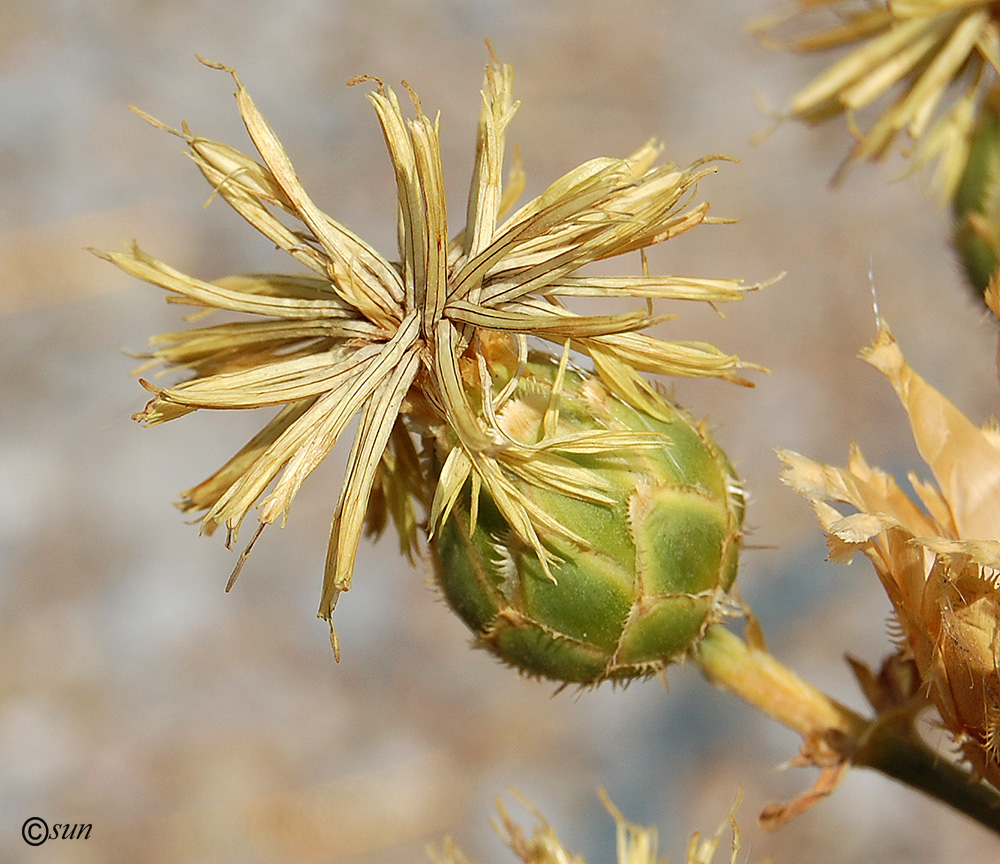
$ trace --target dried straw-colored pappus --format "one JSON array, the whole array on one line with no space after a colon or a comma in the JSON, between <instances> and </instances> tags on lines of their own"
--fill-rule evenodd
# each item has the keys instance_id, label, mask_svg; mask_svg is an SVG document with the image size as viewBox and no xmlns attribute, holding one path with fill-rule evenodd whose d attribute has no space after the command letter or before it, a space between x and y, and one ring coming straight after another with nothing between
<instances>
[{"instance_id":1,"label":"dried straw-colored pappus","mask_svg":"<svg viewBox=\"0 0 1000 864\"><path fill-rule=\"evenodd\" d=\"M846 162L879 159L887 154L901 132L906 135L906 149L914 149L917 168L936 161L935 182L943 201L950 200L961 178L969 150L969 139L985 94L996 81L1000 63L1000 35L996 3L985 0L798 0L796 7L754 22L752 28L766 44L805 53L845 48L850 49L794 96L786 111L778 116L818 124L840 114L846 115L857 140ZM861 113L871 108L877 117L865 128L859 127Z\"/></svg>"},{"instance_id":2,"label":"dried straw-colored pappus","mask_svg":"<svg viewBox=\"0 0 1000 864\"><path fill-rule=\"evenodd\" d=\"M936 485L909 474L908 479L920 502L912 501L889 474L868 465L857 446L852 447L846 469L821 464L789 451L782 451L786 482L810 500L827 535L831 560L846 563L860 550L871 560L893 606L898 627L897 647L904 659L911 658L919 673L924 694L935 704L945 725L976 772L1000 789L1000 590L1000 434L993 423L980 428L911 369L887 328L882 327L873 346L861 356L888 378L906 409L918 450L932 472ZM843 515L830 501L849 505L855 511Z\"/></svg>"},{"instance_id":3,"label":"dried straw-colored pappus","mask_svg":"<svg viewBox=\"0 0 1000 864\"><path fill-rule=\"evenodd\" d=\"M365 528L377 534L392 516L407 555L419 550L421 533L437 534L462 493L495 509L510 542L525 545L547 569L556 561L551 539L589 546L558 514L544 510L523 492L523 483L586 502L606 501L605 484L578 459L601 452L625 453L649 447L647 430L590 429L557 435L558 381L551 382L552 409L540 440L518 441L503 419L528 363L528 336L590 358L593 378L619 400L655 414L661 398L639 373L710 376L739 381L740 360L707 343L666 341L638 332L665 319L651 310L656 298L691 299L715 303L741 299L744 289L737 280L642 275L602 278L577 273L588 263L639 250L710 221L707 203L693 203L697 182L716 170L713 157L686 167L657 162L661 147L649 142L626 158L596 158L570 171L518 210L512 207L524 183L518 163L505 189L501 182L507 128L518 106L512 96L512 70L493 59L486 71L473 177L463 227L449 235L437 121L426 116L408 84L414 116L408 120L393 90L372 77L369 98L382 129L398 187L398 260L385 257L316 205L298 179L288 155L233 70L217 64L235 79L237 104L260 161L222 143L146 120L182 138L213 190L261 233L304 267L297 275L250 274L205 281L179 272L139 248L102 254L125 271L168 291L172 302L245 314L244 320L162 334L151 340L149 363L190 374L170 388L142 382L154 397L136 419L152 426L202 409L278 408L262 430L217 472L182 495L182 511L206 511L201 524L206 534L224 524L231 542L255 504L260 524L246 551L266 524L284 520L303 481L327 455L354 416L360 417L331 531L319 616L329 620L340 594L350 588L358 544ZM568 309L561 297L639 297L640 309L622 314L582 315ZM500 388L494 387L493 356L515 359Z\"/></svg>"},{"instance_id":4,"label":"dried straw-colored pappus","mask_svg":"<svg viewBox=\"0 0 1000 864\"><path fill-rule=\"evenodd\" d=\"M495 826L507 845L524 864L586 864L585 859L573 853L564 845L551 825L537 809L521 798L521 802L536 820L535 828L530 836L510 815L501 801L496 802L500 817ZM616 823L616 864L663 864L658 852L659 842L657 829L628 822L602 789L599 796ZM684 864L713 864L724 833L728 826L732 833L730 864L736 864L741 846L741 836L734 814L742 798L739 793L727 819L711 837L704 837L699 831L691 835ZM435 864L472 864L453 840L448 839L441 850L431 849L431 856Z\"/></svg>"}]
</instances>

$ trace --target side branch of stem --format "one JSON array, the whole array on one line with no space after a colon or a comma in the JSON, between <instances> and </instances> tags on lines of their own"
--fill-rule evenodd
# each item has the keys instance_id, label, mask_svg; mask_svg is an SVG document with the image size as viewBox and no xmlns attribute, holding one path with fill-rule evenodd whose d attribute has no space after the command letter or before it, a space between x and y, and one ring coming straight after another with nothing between
<instances>
[{"instance_id":1,"label":"side branch of stem","mask_svg":"<svg viewBox=\"0 0 1000 864\"><path fill-rule=\"evenodd\" d=\"M795 674L765 650L751 646L721 625L713 625L706 633L695 654L695 659L707 679L718 687L727 690L803 737L807 750L812 750L816 741L823 741L836 758L855 766L870 768L936 798L1000 835L1000 794L929 747L915 731L911 718L888 714L874 719L867 719L833 699Z\"/></svg>"}]
</instances>

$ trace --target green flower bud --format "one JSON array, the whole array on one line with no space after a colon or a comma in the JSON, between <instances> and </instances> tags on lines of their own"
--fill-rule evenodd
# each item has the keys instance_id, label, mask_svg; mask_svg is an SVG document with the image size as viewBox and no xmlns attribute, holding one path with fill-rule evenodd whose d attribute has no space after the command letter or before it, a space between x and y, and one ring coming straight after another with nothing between
<instances>
[{"instance_id":1,"label":"green flower bud","mask_svg":"<svg viewBox=\"0 0 1000 864\"><path fill-rule=\"evenodd\" d=\"M697 642L707 625L720 617L724 597L736 576L745 495L727 458L702 425L659 397L650 396L647 412L613 395L596 375L568 369L560 382L559 366L549 355L531 354L512 394L497 415L499 426L516 441L529 445L582 434L633 443L565 453L566 465L586 472L605 501L583 500L547 485L516 478L513 484L529 505L553 517L576 541L539 532L541 542L555 560L544 565L536 551L513 531L483 487L473 508L473 482L469 479L431 543L437 580L449 605L474 632L478 644L525 673L583 685L655 674ZM494 392L510 380L493 367Z\"/></svg>"},{"instance_id":2,"label":"green flower bud","mask_svg":"<svg viewBox=\"0 0 1000 864\"><path fill-rule=\"evenodd\" d=\"M964 267L968 283L981 299L1000 262L1000 115L1000 91L993 90L985 101L982 112L972 136L968 160L953 200L953 209L955 217L954 243Z\"/></svg>"}]
</instances>

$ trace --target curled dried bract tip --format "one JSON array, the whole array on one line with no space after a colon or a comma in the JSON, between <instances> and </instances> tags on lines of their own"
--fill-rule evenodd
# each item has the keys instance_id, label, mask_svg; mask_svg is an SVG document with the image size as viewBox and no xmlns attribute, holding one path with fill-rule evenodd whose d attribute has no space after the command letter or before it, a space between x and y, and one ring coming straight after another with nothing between
<instances>
[{"instance_id":1,"label":"curled dried bract tip","mask_svg":"<svg viewBox=\"0 0 1000 864\"><path fill-rule=\"evenodd\" d=\"M154 397L136 419L151 426L204 409L270 408L275 412L259 433L217 472L182 494L181 510L201 513L206 534L223 525L234 542L248 513L256 507L260 524L283 523L304 480L328 454L355 417L358 423L332 525L319 614L329 620L339 595L350 588L358 546L364 527L376 535L391 516L408 556L416 552L428 515L435 530L448 519L437 475L428 473L426 452L435 451L446 465L447 498L466 481L491 501L514 543L523 545L546 567L554 556L544 536L570 537L574 533L533 503L517 483L551 483L560 468L550 458L554 448L507 434L499 418L511 392L491 393L491 339L519 345L529 337L590 357L601 386L628 404L655 415L659 399L641 373L715 377L742 383L740 359L704 342L668 341L642 332L665 319L650 310L654 299L737 301L748 288L737 280L670 276L597 277L580 272L589 263L640 250L707 222L708 204L696 202L697 184L716 170L708 159L684 167L660 161L661 148L650 141L625 158L596 158L572 170L517 210L512 207L524 175L516 158L506 189L501 179L507 129L519 104L512 97L512 69L492 59L486 70L474 168L464 227L452 233L447 221L438 123L425 115L411 87L412 118L408 118L391 87L376 79L368 98L382 128L398 191L398 257L387 258L318 206L301 184L288 154L232 68L202 61L232 76L238 107L257 155L145 118L184 140L194 161L218 196L301 267L297 274L246 274L205 281L174 269L136 246L102 256L203 314L218 309L244 316L237 320L163 334L151 340L147 360L188 376L170 387L144 384ZM579 314L568 306L577 297L634 298L637 310L621 314ZM620 449L624 442L608 437L589 448ZM583 488L582 477L569 472L557 482Z\"/></svg>"},{"instance_id":2,"label":"curled dried bract tip","mask_svg":"<svg viewBox=\"0 0 1000 864\"><path fill-rule=\"evenodd\" d=\"M867 464L857 446L852 448L846 469L821 464L784 450L785 481L810 500L828 537L831 560L847 562L859 551L870 559L892 603L898 625L898 648L905 659L911 659L919 674L921 689L933 702L962 752L978 774L1000 789L1000 586L1000 437L994 424L979 427L912 370L887 328L883 327L874 345L862 356L888 378L907 412L917 448L934 476L934 484L908 475L919 501L912 501L891 476ZM852 511L845 514L828 502L847 504ZM923 704L920 699L910 702L915 712Z\"/></svg>"},{"instance_id":3,"label":"curled dried bract tip","mask_svg":"<svg viewBox=\"0 0 1000 864\"><path fill-rule=\"evenodd\" d=\"M1000 54L1000 35L995 4L989 0L909 0L885 3L857 3L852 0L798 0L796 8L756 21L751 27L769 47L777 46L802 53L843 49L837 60L793 97L783 117L816 125L838 115L845 115L857 140L846 161L880 159L890 152L901 134L906 136L902 149L914 155L916 168L935 162L935 181L942 203L950 201L962 175L969 150L969 137L985 94L996 81ZM875 114L873 122L862 126L860 115Z\"/></svg>"}]
</instances>

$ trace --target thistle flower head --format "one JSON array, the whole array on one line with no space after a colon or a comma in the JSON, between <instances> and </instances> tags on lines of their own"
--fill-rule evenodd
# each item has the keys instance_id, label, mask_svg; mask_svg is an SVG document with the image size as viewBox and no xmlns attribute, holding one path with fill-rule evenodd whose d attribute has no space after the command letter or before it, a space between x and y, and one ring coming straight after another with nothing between
<instances>
[{"instance_id":1,"label":"thistle flower head","mask_svg":"<svg viewBox=\"0 0 1000 864\"><path fill-rule=\"evenodd\" d=\"M1000 484L1000 436L994 424L978 427L910 368L889 330L882 328L874 345L861 355L889 379L908 414L917 448L934 475L935 485L908 474L918 500L913 502L891 476L867 463L857 447L852 447L846 469L821 464L789 451L782 452L786 482L809 499L827 535L832 561L848 562L858 550L871 560L895 610L900 654L914 661L927 697L933 702L962 751L978 773L1000 789ZM848 504L853 512L843 514L829 502Z\"/></svg>"},{"instance_id":2,"label":"thistle flower head","mask_svg":"<svg viewBox=\"0 0 1000 864\"><path fill-rule=\"evenodd\" d=\"M360 418L332 526L319 614L328 620L340 594L349 588L363 527L377 533L391 515L407 552L414 551L421 527L437 531L466 480L488 496L514 536L548 566L554 554L539 535L571 538L571 532L521 492L515 480L580 493L587 480L578 472L563 473L568 459L556 447L520 442L508 435L497 415L516 387L529 335L589 357L603 386L625 402L655 413L659 399L640 373L709 376L738 381L739 360L706 343L664 341L639 331L665 319L651 311L654 298L698 299L714 303L741 298L739 281L666 276L596 277L579 273L585 265L655 244L709 221L708 204L692 202L699 181L716 170L710 158L685 167L657 162L661 147L649 142L626 158L596 158L572 170L518 210L511 207L524 182L517 164L505 189L501 182L507 128L515 112L511 68L493 59L486 71L472 182L463 227L449 234L437 120L428 118L409 86L414 115L408 119L394 91L373 77L369 97L384 135L398 190L398 260L387 258L318 207L300 183L287 153L232 69L211 63L234 77L238 108L259 158L195 134L186 126L171 132L186 141L191 156L216 193L262 234L303 266L297 275L251 274L205 281L179 272L136 247L103 255L129 273L168 291L172 302L245 314L247 319L169 333L151 339L150 363L188 372L190 377L169 388L142 382L154 397L136 419L151 426L202 409L278 408L262 430L212 476L182 495L183 511L202 511L206 533L223 524L232 540L256 503L261 527L286 518L297 491L356 415ZM637 311L611 315L577 315L562 300L582 296L640 298ZM492 385L491 348L515 358L514 372L499 392ZM421 440L445 449L442 480L430 474L421 455ZM603 446L619 448L642 444L640 432L605 441ZM562 448L598 447L601 436L580 435ZM431 514L425 527L420 508Z\"/></svg>"},{"instance_id":3,"label":"thistle flower head","mask_svg":"<svg viewBox=\"0 0 1000 864\"><path fill-rule=\"evenodd\" d=\"M917 168L936 161L936 182L943 201L950 200L961 178L969 149L969 138L984 97L1000 72L1000 28L995 3L985 0L798 0L797 9L758 21L753 28L770 43L805 53L849 47L847 52L794 96L784 116L815 125L845 113L857 140L846 161L876 160L886 155L902 133L914 148ZM875 105L877 116L867 128L857 126L858 114ZM788 23L797 35L784 36Z\"/></svg>"}]
</instances>

